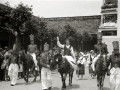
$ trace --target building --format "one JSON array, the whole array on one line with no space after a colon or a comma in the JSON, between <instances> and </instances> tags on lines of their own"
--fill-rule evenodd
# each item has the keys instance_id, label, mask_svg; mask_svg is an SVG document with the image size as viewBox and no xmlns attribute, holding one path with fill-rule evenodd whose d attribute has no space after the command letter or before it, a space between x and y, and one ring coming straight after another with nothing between
<instances>
[{"instance_id":1,"label":"building","mask_svg":"<svg viewBox=\"0 0 120 90\"><path fill-rule=\"evenodd\" d=\"M113 47L112 42L115 41L119 41L120 43L120 2L117 1L119 0L103 0L103 6L101 8L101 23L99 27L98 32L102 32L103 43L106 43L108 46L108 52L112 53L113 49Z\"/></svg>"}]
</instances>

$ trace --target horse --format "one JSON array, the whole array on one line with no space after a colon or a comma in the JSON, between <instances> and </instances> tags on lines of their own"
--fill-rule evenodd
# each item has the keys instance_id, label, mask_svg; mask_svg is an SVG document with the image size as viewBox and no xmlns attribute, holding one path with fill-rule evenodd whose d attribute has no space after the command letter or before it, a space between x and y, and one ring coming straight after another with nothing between
<instances>
[{"instance_id":1,"label":"horse","mask_svg":"<svg viewBox=\"0 0 120 90\"><path fill-rule=\"evenodd\" d=\"M37 81L36 80L37 75L37 71L35 70L35 66L32 56L28 54L27 55L23 49L21 52L20 50L19 57L19 61L22 61L23 63L23 77L26 82L26 84L28 84L29 72L30 69L32 69L32 71L35 71L34 79L33 82ZM41 67L39 63L39 59L38 61L39 70L40 76L40 82L41 80Z\"/></svg>"},{"instance_id":2,"label":"horse","mask_svg":"<svg viewBox=\"0 0 120 90\"><path fill-rule=\"evenodd\" d=\"M60 53L56 53L54 56L54 58L52 62L52 66L54 67L54 66L58 65L58 72L60 73L62 81L62 89L65 89L66 87L66 83L65 82L67 74L69 74L69 85L72 86L72 80L73 76L74 68L71 68L70 64L65 57L64 59Z\"/></svg>"},{"instance_id":3,"label":"horse","mask_svg":"<svg viewBox=\"0 0 120 90\"><path fill-rule=\"evenodd\" d=\"M100 55L100 56L95 65L95 70L97 77L97 82L98 90L103 90L103 88L105 76L108 70L108 64L107 59L107 55Z\"/></svg>"}]
</instances>

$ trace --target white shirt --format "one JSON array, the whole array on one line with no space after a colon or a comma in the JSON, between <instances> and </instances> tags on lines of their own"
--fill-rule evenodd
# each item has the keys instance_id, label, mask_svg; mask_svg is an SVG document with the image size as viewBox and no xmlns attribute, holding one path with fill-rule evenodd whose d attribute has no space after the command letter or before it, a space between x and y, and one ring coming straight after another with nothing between
<instances>
[{"instance_id":1,"label":"white shirt","mask_svg":"<svg viewBox=\"0 0 120 90\"><path fill-rule=\"evenodd\" d=\"M58 47L63 48L64 48L65 45L63 45L59 42L61 41L57 41L57 43ZM73 46L72 48L71 46L70 51L71 49L71 54L74 56ZM66 45L66 48L69 48L70 46L71 45Z\"/></svg>"}]
</instances>

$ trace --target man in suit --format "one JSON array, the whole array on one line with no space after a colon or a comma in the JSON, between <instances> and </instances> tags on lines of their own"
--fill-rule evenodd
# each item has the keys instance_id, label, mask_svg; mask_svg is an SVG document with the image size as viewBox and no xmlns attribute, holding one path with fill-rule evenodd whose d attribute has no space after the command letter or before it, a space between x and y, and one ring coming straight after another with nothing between
<instances>
[{"instance_id":1,"label":"man in suit","mask_svg":"<svg viewBox=\"0 0 120 90\"><path fill-rule=\"evenodd\" d=\"M95 72L95 65L97 61L100 57L101 56L103 56L105 58L108 52L107 47L108 46L104 43L102 43L102 34L103 33L99 32L97 34L97 39L98 43L94 45L94 51L96 54L96 56L93 61L91 66L92 66L93 71Z\"/></svg>"}]
</instances>

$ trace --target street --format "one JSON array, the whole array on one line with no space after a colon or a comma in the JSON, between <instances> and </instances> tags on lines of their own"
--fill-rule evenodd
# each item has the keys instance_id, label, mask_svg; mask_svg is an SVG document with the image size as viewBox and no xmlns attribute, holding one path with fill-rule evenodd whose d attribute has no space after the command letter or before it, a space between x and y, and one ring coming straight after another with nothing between
<instances>
[{"instance_id":1,"label":"street","mask_svg":"<svg viewBox=\"0 0 120 90\"><path fill-rule=\"evenodd\" d=\"M89 76L88 68L86 68L85 73L83 80L79 80L77 81L76 79L77 77L75 72L73 78L73 83L72 87L68 85L68 76L66 82L67 86L66 90L97 90L97 83L96 79L90 79L90 74ZM21 79L17 81L17 85L15 86L10 86L10 81L7 82L5 81L0 82L0 90L42 90L41 85L41 81L40 83L39 77L37 77L37 81L36 82L32 82L33 78L34 77L30 78L29 79L29 83L27 84L24 83L26 82L22 79ZM59 73L53 73L52 75L53 85L52 90L61 90L62 83L61 80ZM104 82L104 90L110 90L109 82L109 78L107 75Z\"/></svg>"}]
</instances>

